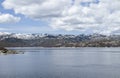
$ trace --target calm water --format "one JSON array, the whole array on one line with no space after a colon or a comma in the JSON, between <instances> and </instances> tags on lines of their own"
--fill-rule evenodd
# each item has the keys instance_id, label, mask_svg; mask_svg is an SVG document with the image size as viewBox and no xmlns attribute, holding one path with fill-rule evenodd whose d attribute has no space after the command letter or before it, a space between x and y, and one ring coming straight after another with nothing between
<instances>
[{"instance_id":1,"label":"calm water","mask_svg":"<svg viewBox=\"0 0 120 78\"><path fill-rule=\"evenodd\" d=\"M16 50L25 52L25 54L9 55L1 55L0 58L0 78L120 78L120 48L32 48L28 47L30 48L11 48L9 49L14 49Z\"/></svg>"}]
</instances>

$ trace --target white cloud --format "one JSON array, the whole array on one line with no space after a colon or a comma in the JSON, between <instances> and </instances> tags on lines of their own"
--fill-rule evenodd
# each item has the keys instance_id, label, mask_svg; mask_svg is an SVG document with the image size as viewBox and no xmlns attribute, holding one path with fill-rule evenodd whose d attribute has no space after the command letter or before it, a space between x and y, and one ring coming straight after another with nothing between
<instances>
[{"instance_id":1,"label":"white cloud","mask_svg":"<svg viewBox=\"0 0 120 78\"><path fill-rule=\"evenodd\" d=\"M61 13L66 6L70 5L70 2L72 1L68 0L70 1L64 0L6 0L1 4L3 5L5 9L14 9L15 13L19 13L34 19L40 19L52 17L58 17L62 14Z\"/></svg>"},{"instance_id":2,"label":"white cloud","mask_svg":"<svg viewBox=\"0 0 120 78\"><path fill-rule=\"evenodd\" d=\"M19 13L24 15L33 19L37 19L41 20L45 19L50 25L52 27L55 29L62 29L70 31L73 30L88 32L87 31L102 33L109 34L116 31L120 30L120 0L84 0L5 0L2 4L5 9L12 9L16 12L14 13Z\"/></svg>"},{"instance_id":3,"label":"white cloud","mask_svg":"<svg viewBox=\"0 0 120 78\"><path fill-rule=\"evenodd\" d=\"M10 14L1 14L0 12L0 23L14 23L19 21L20 19L20 17L16 17Z\"/></svg>"}]
</instances>

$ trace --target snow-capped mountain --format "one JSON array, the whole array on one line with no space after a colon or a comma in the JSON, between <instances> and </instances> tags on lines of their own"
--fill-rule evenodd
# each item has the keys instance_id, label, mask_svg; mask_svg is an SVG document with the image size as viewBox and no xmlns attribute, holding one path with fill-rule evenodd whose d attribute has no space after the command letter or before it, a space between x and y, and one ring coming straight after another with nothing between
<instances>
[{"instance_id":1,"label":"snow-capped mountain","mask_svg":"<svg viewBox=\"0 0 120 78\"><path fill-rule=\"evenodd\" d=\"M24 39L37 39L45 37L46 38L56 38L58 39L69 38L67 39L71 38L75 38L77 36L73 35L62 35L58 34L58 35L44 34L31 34L17 33L12 33L4 32L0 32L0 40L2 40L6 38L11 38Z\"/></svg>"},{"instance_id":2,"label":"snow-capped mountain","mask_svg":"<svg viewBox=\"0 0 120 78\"><path fill-rule=\"evenodd\" d=\"M25 39L31 39L43 37L45 36L41 34L30 34L18 33L12 33L4 32L0 32L0 40L2 40L6 38L12 38Z\"/></svg>"},{"instance_id":3,"label":"snow-capped mountain","mask_svg":"<svg viewBox=\"0 0 120 78\"><path fill-rule=\"evenodd\" d=\"M109 35L95 34L87 35L83 34L77 35L67 35L69 34L65 35L61 34L56 35L50 34L26 34L16 33L0 32L0 46L14 47L19 46L17 47L25 46L25 47L27 46L31 47L29 46L35 47L35 46L39 47L37 46L44 47L94 47L92 46L97 47L104 47L108 46L106 47L115 46L120 46L120 35L111 35L107 36Z\"/></svg>"},{"instance_id":4,"label":"snow-capped mountain","mask_svg":"<svg viewBox=\"0 0 120 78\"><path fill-rule=\"evenodd\" d=\"M0 32L0 36L5 35L10 35L12 33L4 32Z\"/></svg>"},{"instance_id":5,"label":"snow-capped mountain","mask_svg":"<svg viewBox=\"0 0 120 78\"><path fill-rule=\"evenodd\" d=\"M51 34L53 35L49 34L33 34L19 33L14 33L4 32L0 32L0 40L6 39L7 38L11 38L24 39L28 40L29 39L39 39L44 37L46 39L52 38L61 39L72 39L80 41L81 40L87 40L85 39L90 40L95 40L106 39L114 37L119 38L120 36L114 35L107 36L105 35L98 34L86 35L82 34L78 35L64 35L60 34L56 35Z\"/></svg>"}]
</instances>

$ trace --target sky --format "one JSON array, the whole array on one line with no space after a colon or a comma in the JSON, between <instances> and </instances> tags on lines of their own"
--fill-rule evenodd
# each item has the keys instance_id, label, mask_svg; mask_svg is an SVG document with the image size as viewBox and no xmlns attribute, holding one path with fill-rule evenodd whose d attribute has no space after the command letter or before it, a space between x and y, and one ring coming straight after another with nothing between
<instances>
[{"instance_id":1,"label":"sky","mask_svg":"<svg viewBox=\"0 0 120 78\"><path fill-rule=\"evenodd\" d=\"M89 34L93 33L106 34L120 34L120 0L0 0L0 32L5 32L24 33L45 33L64 34Z\"/></svg>"}]
</instances>

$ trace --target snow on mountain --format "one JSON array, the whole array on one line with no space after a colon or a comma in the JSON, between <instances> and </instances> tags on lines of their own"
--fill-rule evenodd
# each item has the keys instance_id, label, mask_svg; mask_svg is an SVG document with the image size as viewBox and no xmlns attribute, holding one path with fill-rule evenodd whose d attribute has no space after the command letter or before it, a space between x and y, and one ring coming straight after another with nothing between
<instances>
[{"instance_id":1,"label":"snow on mountain","mask_svg":"<svg viewBox=\"0 0 120 78\"><path fill-rule=\"evenodd\" d=\"M43 37L45 36L42 34L27 34L15 33L2 32L0 32L0 40L2 40L6 38L12 38L25 39L31 39Z\"/></svg>"},{"instance_id":2,"label":"snow on mountain","mask_svg":"<svg viewBox=\"0 0 120 78\"><path fill-rule=\"evenodd\" d=\"M4 32L0 32L0 36L3 35L10 35L12 33Z\"/></svg>"},{"instance_id":3,"label":"snow on mountain","mask_svg":"<svg viewBox=\"0 0 120 78\"><path fill-rule=\"evenodd\" d=\"M20 34L13 34L10 36L16 38L21 39L33 39L31 38L35 37L30 34L22 34L18 33Z\"/></svg>"},{"instance_id":4,"label":"snow on mountain","mask_svg":"<svg viewBox=\"0 0 120 78\"><path fill-rule=\"evenodd\" d=\"M59 39L71 39L79 41L84 40L93 40L93 41L97 40L101 40L105 39L110 40L108 39L113 39L113 38L118 40L119 38L120 40L120 36L116 35L112 35L108 36L99 34L85 35L84 34L76 35L65 35L59 34L55 35L51 34L53 35L49 34L32 34L18 33L14 33L4 32L0 32L0 40L3 40L7 38L11 38L24 39L28 40L29 39L38 39L42 38L46 39L50 39L54 38Z\"/></svg>"}]
</instances>

